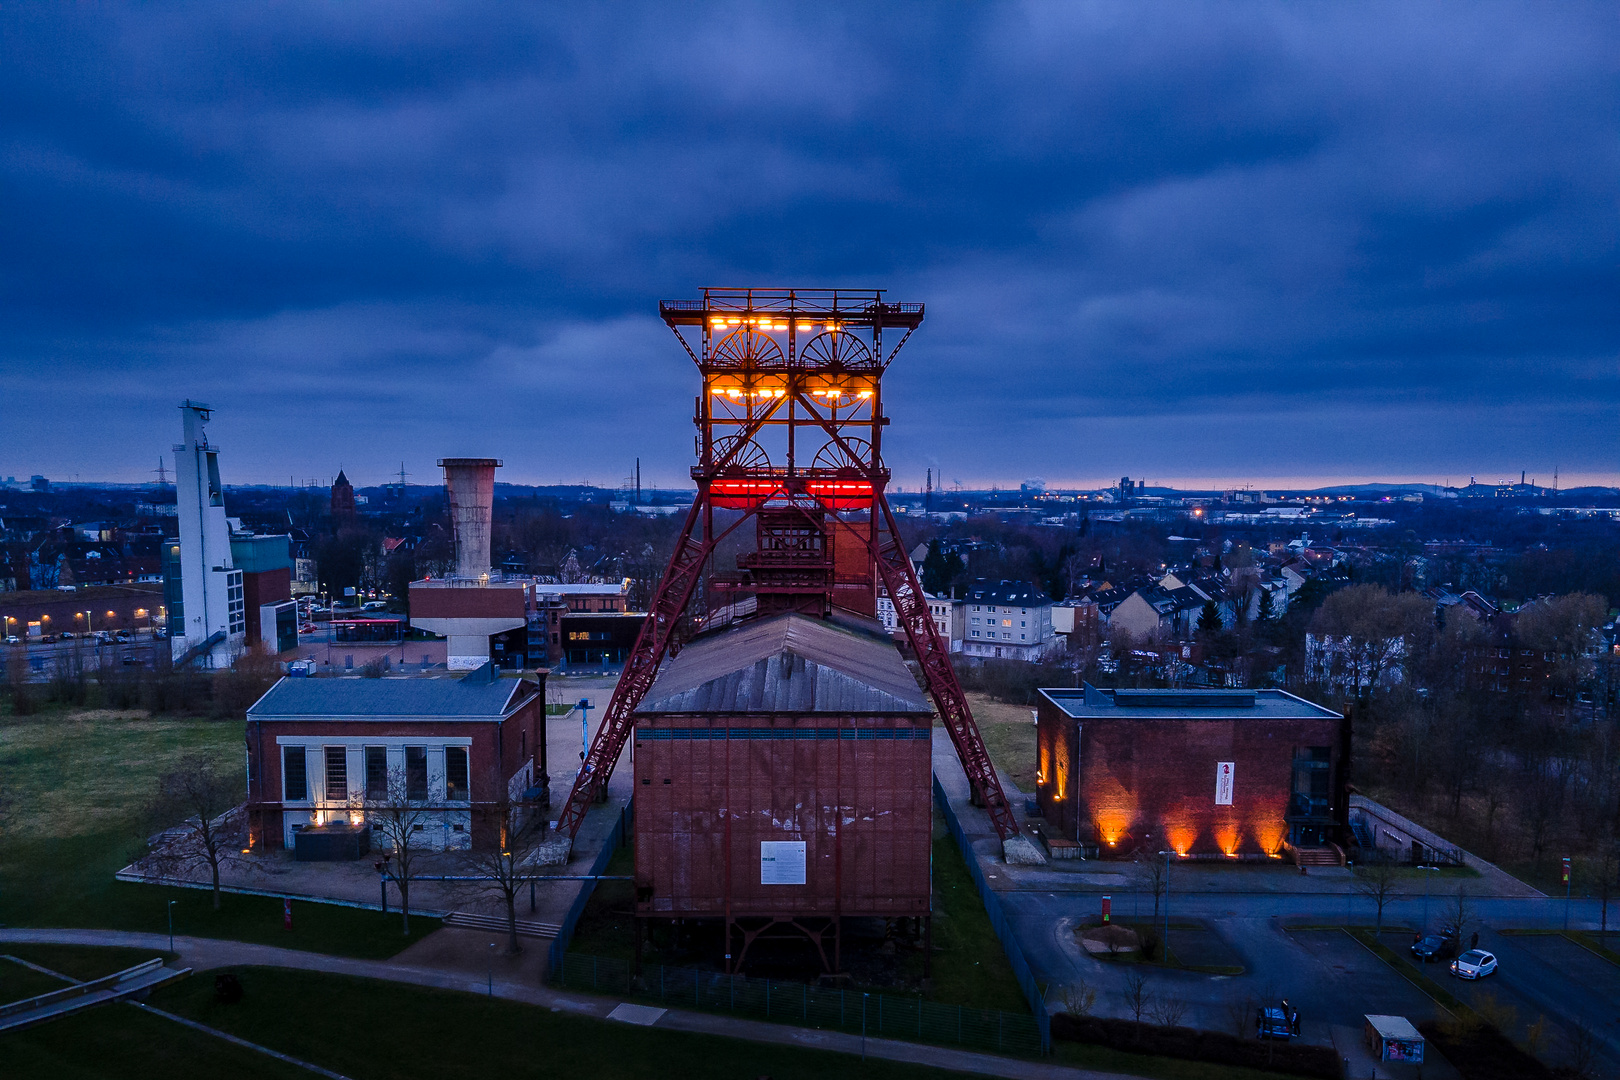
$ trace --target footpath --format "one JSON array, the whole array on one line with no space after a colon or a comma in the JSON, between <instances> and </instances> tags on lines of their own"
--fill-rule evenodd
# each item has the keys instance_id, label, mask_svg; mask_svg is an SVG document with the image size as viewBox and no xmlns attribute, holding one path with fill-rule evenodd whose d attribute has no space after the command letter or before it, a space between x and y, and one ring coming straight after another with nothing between
<instances>
[{"instance_id":1,"label":"footpath","mask_svg":"<svg viewBox=\"0 0 1620 1080\"><path fill-rule=\"evenodd\" d=\"M1118 1075L915 1043L784 1025L700 1012L630 1005L613 998L558 990L504 977L494 978L493 994L503 999L601 1020L615 1020L756 1042L859 1055L863 1052L869 1057L1009 1080L1130 1080ZM363 960L233 941L176 936L173 943L179 962L197 972L229 967L264 966L345 975L483 995L491 990L486 974L415 966L393 960ZM0 942L141 948L161 953L169 949L169 938L164 934L84 929L0 929Z\"/></svg>"}]
</instances>

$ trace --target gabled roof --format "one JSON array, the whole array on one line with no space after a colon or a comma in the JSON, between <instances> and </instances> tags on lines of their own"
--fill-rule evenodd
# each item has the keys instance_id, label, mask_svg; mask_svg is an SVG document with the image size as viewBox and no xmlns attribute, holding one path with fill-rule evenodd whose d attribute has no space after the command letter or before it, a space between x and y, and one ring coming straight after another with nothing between
<instances>
[{"instance_id":1,"label":"gabled roof","mask_svg":"<svg viewBox=\"0 0 1620 1080\"><path fill-rule=\"evenodd\" d=\"M334 482L334 487L349 485L350 483L347 479L344 472L340 467L340 471Z\"/></svg>"},{"instance_id":2,"label":"gabled roof","mask_svg":"<svg viewBox=\"0 0 1620 1080\"><path fill-rule=\"evenodd\" d=\"M860 625L789 613L742 623L695 641L664 665L637 713L800 713L931 714L931 708L887 633L876 622Z\"/></svg>"},{"instance_id":3,"label":"gabled roof","mask_svg":"<svg viewBox=\"0 0 1620 1080\"><path fill-rule=\"evenodd\" d=\"M315 719L370 720L414 719L498 720L528 696L533 684L511 679L406 677L382 678L303 678L283 677L248 710L249 720L311 720Z\"/></svg>"}]
</instances>

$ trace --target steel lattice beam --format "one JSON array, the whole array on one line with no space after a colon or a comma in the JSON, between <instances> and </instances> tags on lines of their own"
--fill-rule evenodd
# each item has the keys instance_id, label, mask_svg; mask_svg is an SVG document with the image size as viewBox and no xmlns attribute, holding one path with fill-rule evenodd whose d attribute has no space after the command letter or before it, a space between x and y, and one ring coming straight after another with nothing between
<instances>
[{"instance_id":1,"label":"steel lattice beam","mask_svg":"<svg viewBox=\"0 0 1620 1080\"><path fill-rule=\"evenodd\" d=\"M885 496L879 491L875 497L874 516L880 511L887 538L872 553L899 623L907 634L941 718L953 742L977 802L984 806L1000 839L1005 841L1019 833L1018 823L1007 802L997 774L950 661L948 646L939 634Z\"/></svg>"}]
</instances>

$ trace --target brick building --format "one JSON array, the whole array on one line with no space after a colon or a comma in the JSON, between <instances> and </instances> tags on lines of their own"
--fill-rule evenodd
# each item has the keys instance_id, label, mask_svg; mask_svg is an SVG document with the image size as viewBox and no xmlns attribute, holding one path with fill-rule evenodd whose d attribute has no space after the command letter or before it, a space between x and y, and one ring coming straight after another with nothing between
<instances>
[{"instance_id":1,"label":"brick building","mask_svg":"<svg viewBox=\"0 0 1620 1080\"><path fill-rule=\"evenodd\" d=\"M1286 850L1319 848L1341 839L1347 812L1348 723L1341 714L1279 690L1100 690L1087 684L1083 689L1043 689L1038 710L1038 803L1054 835L1096 846L1102 855L1171 849L1182 855L1280 855Z\"/></svg>"},{"instance_id":2,"label":"brick building","mask_svg":"<svg viewBox=\"0 0 1620 1080\"><path fill-rule=\"evenodd\" d=\"M425 826L425 845L435 849L479 849L496 842L501 804L526 801L526 793L545 782L544 675L539 681L500 679L489 665L461 678L282 678L247 711L248 809L251 846L270 850L293 847L295 832L306 827L366 820L367 805L390 799L390 784L403 783L409 802L435 811Z\"/></svg>"}]
</instances>

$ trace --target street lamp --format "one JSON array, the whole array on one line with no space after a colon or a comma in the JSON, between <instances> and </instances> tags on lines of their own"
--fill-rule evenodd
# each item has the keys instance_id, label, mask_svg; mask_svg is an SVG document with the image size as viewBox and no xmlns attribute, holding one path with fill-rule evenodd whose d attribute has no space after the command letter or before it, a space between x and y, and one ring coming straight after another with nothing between
<instances>
[{"instance_id":1,"label":"street lamp","mask_svg":"<svg viewBox=\"0 0 1620 1080\"><path fill-rule=\"evenodd\" d=\"M496 945L496 943L492 942L489 944L488 991L488 997L493 998L493 967Z\"/></svg>"},{"instance_id":2,"label":"street lamp","mask_svg":"<svg viewBox=\"0 0 1620 1080\"><path fill-rule=\"evenodd\" d=\"M174 954L174 948L173 908L177 901L169 900L167 905L169 943L169 953Z\"/></svg>"}]
</instances>

